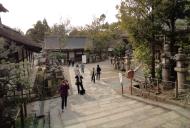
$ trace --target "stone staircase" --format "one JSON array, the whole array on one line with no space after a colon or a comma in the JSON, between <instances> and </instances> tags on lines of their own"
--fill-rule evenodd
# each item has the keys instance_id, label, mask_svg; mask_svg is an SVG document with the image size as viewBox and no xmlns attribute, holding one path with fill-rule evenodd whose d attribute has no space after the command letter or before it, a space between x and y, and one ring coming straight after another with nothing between
<instances>
[{"instance_id":1,"label":"stone staircase","mask_svg":"<svg viewBox=\"0 0 190 128\"><path fill-rule=\"evenodd\" d=\"M113 96L113 97L101 99L97 101L91 102L86 103L78 105L73 105L71 106L71 110L66 110L66 112L62 113L60 117L63 122L62 121L62 126L65 128L123 128L129 128L127 127L137 128L141 127L142 128L152 128L157 127L161 125L165 126L170 124L171 125L176 121L181 120L181 124L174 126L171 128L180 128L180 127L182 123L185 126L190 126L190 121L188 124L188 119L182 117L174 112L154 106L139 102L119 96ZM72 119L71 117L72 114Z\"/></svg>"},{"instance_id":2,"label":"stone staircase","mask_svg":"<svg viewBox=\"0 0 190 128\"><path fill-rule=\"evenodd\" d=\"M49 124L45 123L44 128L189 128L190 124L190 119L178 114L173 111L148 104L119 95L110 87L110 85L102 81L96 81L96 83L91 83L90 78L90 71L85 68L85 74L83 74L84 78L84 87L86 90L86 94L81 96L77 94L76 90L76 86L74 85L75 81L73 68L69 68L70 72L71 85L73 93L69 96L68 101L68 105L64 112L61 111L61 98L57 98L45 101L45 105L44 108L46 117L50 111L50 119L46 118L45 122L49 122L47 121L50 120Z\"/></svg>"}]
</instances>

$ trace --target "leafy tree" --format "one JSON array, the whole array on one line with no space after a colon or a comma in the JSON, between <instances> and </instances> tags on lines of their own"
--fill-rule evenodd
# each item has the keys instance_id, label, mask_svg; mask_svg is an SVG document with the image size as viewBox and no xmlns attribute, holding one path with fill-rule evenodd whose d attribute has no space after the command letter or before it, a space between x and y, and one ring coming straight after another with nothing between
<instances>
[{"instance_id":1,"label":"leafy tree","mask_svg":"<svg viewBox=\"0 0 190 128\"><path fill-rule=\"evenodd\" d=\"M149 56L151 56L151 64L149 62L149 65L151 65L151 72L152 77L155 77L155 55L154 57L155 51L155 36L156 34L160 34L159 31L161 27L160 28L160 24L155 18L154 13L156 9L155 10L155 5L159 4L158 1L159 0L123 0L120 5L121 6L117 6L119 12L117 16L120 22L121 28L125 30L127 30L130 42L133 42L133 46L138 48L144 45L144 43L147 43L150 50L150 52ZM143 50L140 52L144 52Z\"/></svg>"},{"instance_id":2,"label":"leafy tree","mask_svg":"<svg viewBox=\"0 0 190 128\"><path fill-rule=\"evenodd\" d=\"M69 36L88 36L88 32L86 28L84 27L80 27L78 28L72 28L71 33L70 31Z\"/></svg>"},{"instance_id":3,"label":"leafy tree","mask_svg":"<svg viewBox=\"0 0 190 128\"><path fill-rule=\"evenodd\" d=\"M163 33L169 37L170 41L170 49L172 54L174 54L175 51L174 46L175 46L177 42L175 41L181 42L178 40L182 40L177 36L182 36L178 30L177 22L178 20L182 20L187 23L186 26L187 27L189 22L190 14L190 1L188 0L160 0L160 3L158 7L157 6L157 11L155 13L155 17L160 20L161 24L162 22L162 27ZM185 34L186 36L186 33L182 33Z\"/></svg>"},{"instance_id":4,"label":"leafy tree","mask_svg":"<svg viewBox=\"0 0 190 128\"><path fill-rule=\"evenodd\" d=\"M135 46L139 47L143 41L149 44L148 46L151 50L152 55L151 60L151 73L153 78L155 75L155 61L154 57L155 49L155 44L158 43L155 39L155 35L166 35L169 39L171 52L174 54L175 51L174 46L176 45L176 41L179 42L183 41L183 40L187 42L187 36L183 37L182 34L183 32L178 31L177 25L177 21L180 19L186 22L188 27L188 23L187 20L190 16L190 1L188 0L123 0L119 6L117 6L119 12L117 16L120 21L121 28L127 31L129 35L131 42L133 42Z\"/></svg>"},{"instance_id":5,"label":"leafy tree","mask_svg":"<svg viewBox=\"0 0 190 128\"><path fill-rule=\"evenodd\" d=\"M86 30L88 33L89 38L93 41L93 47L94 49L99 55L101 58L101 54L103 50L107 50L111 43L115 42L114 41L118 36L115 35L119 34L117 27L116 26L118 25L114 24L110 25L106 22L105 23L106 16L107 15L103 14L98 18L94 18L94 19L91 24L86 26Z\"/></svg>"},{"instance_id":6,"label":"leafy tree","mask_svg":"<svg viewBox=\"0 0 190 128\"><path fill-rule=\"evenodd\" d=\"M37 42L39 42L43 41L45 36L50 30L50 29L47 23L46 19L42 20L44 21L40 21L40 20L36 22L38 23L34 24L34 27L27 30L26 35L32 39Z\"/></svg>"},{"instance_id":7,"label":"leafy tree","mask_svg":"<svg viewBox=\"0 0 190 128\"><path fill-rule=\"evenodd\" d=\"M117 44L115 48L113 50L114 55L118 57L123 57L125 54L125 49L126 51L125 46L126 46L125 42L121 41L119 41L115 44Z\"/></svg>"}]
</instances>

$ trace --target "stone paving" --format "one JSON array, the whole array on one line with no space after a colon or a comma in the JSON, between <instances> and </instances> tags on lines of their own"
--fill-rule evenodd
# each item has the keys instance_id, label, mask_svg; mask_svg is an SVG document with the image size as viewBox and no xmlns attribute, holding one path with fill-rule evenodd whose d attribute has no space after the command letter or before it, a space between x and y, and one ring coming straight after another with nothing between
<instances>
[{"instance_id":1,"label":"stone paving","mask_svg":"<svg viewBox=\"0 0 190 128\"><path fill-rule=\"evenodd\" d=\"M166 109L152 105L129 98L124 97L118 94L114 89L120 88L118 74L113 70L111 68L108 63L100 63L102 70L102 77L100 81L96 81L96 83L91 83L90 74L90 70L97 65L95 64L90 64L86 65L85 69L84 78L84 87L86 90L86 95L78 95L76 88L74 74L74 67L69 67L70 78L72 91L68 99L68 106L63 113L61 110L61 99L59 98L48 100L45 101L45 106L46 116L49 111L50 113L50 122L51 128L190 128L190 118L169 109ZM127 80L123 83L127 86ZM37 106L35 109L38 110Z\"/></svg>"}]
</instances>

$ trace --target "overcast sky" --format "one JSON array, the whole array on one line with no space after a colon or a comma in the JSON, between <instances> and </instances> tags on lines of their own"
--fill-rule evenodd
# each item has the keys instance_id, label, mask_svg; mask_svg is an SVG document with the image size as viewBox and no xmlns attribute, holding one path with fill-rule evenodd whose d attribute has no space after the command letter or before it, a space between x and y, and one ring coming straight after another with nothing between
<instances>
[{"instance_id":1,"label":"overcast sky","mask_svg":"<svg viewBox=\"0 0 190 128\"><path fill-rule=\"evenodd\" d=\"M2 23L13 28L19 28L24 32L35 24L37 20L43 20L45 17L47 20L49 25L51 26L56 23L60 23L60 21L64 21L68 18L71 22L71 26L83 26L90 23L93 19L93 17L99 17L103 12L106 16L106 20L110 23L116 21L118 21L117 20L115 16L117 14L117 10L115 8L116 5L120 3L121 0L0 0L4 7L8 9L9 11L10 12L0 14L1 16Z\"/></svg>"}]
</instances>

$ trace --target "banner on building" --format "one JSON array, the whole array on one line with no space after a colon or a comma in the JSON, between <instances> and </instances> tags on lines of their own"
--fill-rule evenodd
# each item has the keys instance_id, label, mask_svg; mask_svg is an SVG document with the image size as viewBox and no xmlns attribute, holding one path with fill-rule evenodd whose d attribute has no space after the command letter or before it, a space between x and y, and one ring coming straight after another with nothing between
<instances>
[{"instance_id":1,"label":"banner on building","mask_svg":"<svg viewBox=\"0 0 190 128\"><path fill-rule=\"evenodd\" d=\"M87 62L86 55L82 55L82 63L86 64Z\"/></svg>"}]
</instances>

